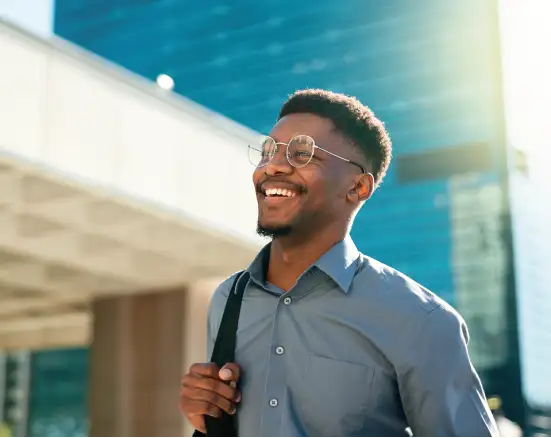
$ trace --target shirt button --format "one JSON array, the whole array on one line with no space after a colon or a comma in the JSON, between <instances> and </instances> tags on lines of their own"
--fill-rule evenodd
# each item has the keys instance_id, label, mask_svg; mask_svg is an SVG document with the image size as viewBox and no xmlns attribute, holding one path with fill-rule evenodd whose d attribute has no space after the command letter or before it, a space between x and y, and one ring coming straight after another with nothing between
<instances>
[{"instance_id":1,"label":"shirt button","mask_svg":"<svg viewBox=\"0 0 551 438\"><path fill-rule=\"evenodd\" d=\"M278 355L282 355L284 352L284 348L282 346L278 346L275 351L276 351L277 356Z\"/></svg>"},{"instance_id":2,"label":"shirt button","mask_svg":"<svg viewBox=\"0 0 551 438\"><path fill-rule=\"evenodd\" d=\"M273 407L277 407L278 403L278 400L274 398L269 401L270 406Z\"/></svg>"},{"instance_id":3,"label":"shirt button","mask_svg":"<svg viewBox=\"0 0 551 438\"><path fill-rule=\"evenodd\" d=\"M292 301L290 297L285 297L283 301L285 305L290 305Z\"/></svg>"}]
</instances>

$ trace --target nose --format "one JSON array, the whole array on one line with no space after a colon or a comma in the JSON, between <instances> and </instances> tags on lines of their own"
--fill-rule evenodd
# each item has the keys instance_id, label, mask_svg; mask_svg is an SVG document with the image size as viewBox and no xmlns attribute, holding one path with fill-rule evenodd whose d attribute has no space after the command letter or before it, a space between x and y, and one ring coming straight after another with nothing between
<instances>
[{"instance_id":1,"label":"nose","mask_svg":"<svg viewBox=\"0 0 551 438\"><path fill-rule=\"evenodd\" d=\"M282 144L270 161L265 167L265 171L266 175L271 176L279 175L283 174L288 175L293 172L293 167L287 159L286 154L286 148Z\"/></svg>"}]
</instances>

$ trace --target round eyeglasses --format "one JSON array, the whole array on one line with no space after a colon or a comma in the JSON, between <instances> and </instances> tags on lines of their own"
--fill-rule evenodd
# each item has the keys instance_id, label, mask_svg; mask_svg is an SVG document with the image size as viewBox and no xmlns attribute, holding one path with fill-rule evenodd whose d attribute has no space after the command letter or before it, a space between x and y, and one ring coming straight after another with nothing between
<instances>
[{"instance_id":1,"label":"round eyeglasses","mask_svg":"<svg viewBox=\"0 0 551 438\"><path fill-rule=\"evenodd\" d=\"M314 140L310 136L304 135L298 135L291 139L289 143L277 142L269 136L264 139L258 148L249 145L248 150L249 159L252 165L258 168L268 165L279 149L280 145L286 146L286 158L290 165L296 168L301 168L309 164L313 157L316 149L320 150L332 156L352 164L360 168L363 173L367 173L365 167L358 163L333 153L316 145Z\"/></svg>"}]
</instances>

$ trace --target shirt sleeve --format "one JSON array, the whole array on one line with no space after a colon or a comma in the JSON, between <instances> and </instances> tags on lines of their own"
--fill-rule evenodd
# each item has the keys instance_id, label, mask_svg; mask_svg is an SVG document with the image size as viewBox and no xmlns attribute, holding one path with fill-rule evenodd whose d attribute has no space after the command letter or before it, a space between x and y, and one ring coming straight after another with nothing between
<instances>
[{"instance_id":1,"label":"shirt sleeve","mask_svg":"<svg viewBox=\"0 0 551 438\"><path fill-rule=\"evenodd\" d=\"M214 346L216 335L216 333L213 327L213 320L212 322L213 317L211 313L212 303L209 305L209 309L207 317L207 328L206 351L206 362L210 362Z\"/></svg>"},{"instance_id":2,"label":"shirt sleeve","mask_svg":"<svg viewBox=\"0 0 551 438\"><path fill-rule=\"evenodd\" d=\"M438 306L426 316L412 336L408 336L404 350L406 354L404 362L397 371L399 389L404 411L414 436L498 436L497 428L488 406L481 382L470 360L467 348L469 337L465 321L452 309Z\"/></svg>"}]
</instances>

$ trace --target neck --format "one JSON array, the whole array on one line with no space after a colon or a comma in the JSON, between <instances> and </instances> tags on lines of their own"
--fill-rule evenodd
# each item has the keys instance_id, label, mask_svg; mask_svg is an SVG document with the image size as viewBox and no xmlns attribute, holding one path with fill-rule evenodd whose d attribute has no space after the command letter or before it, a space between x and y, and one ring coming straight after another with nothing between
<instances>
[{"instance_id":1,"label":"neck","mask_svg":"<svg viewBox=\"0 0 551 438\"><path fill-rule=\"evenodd\" d=\"M301 237L292 235L274 239L270 249L270 261L267 276L267 280L271 283L286 291L290 290L294 285L301 274L324 254L336 244L344 239L348 233L348 227L341 227L333 226L321 230L317 230L315 236L307 236Z\"/></svg>"}]
</instances>

